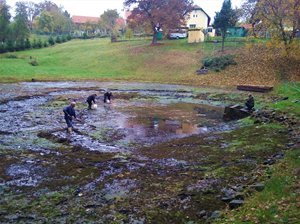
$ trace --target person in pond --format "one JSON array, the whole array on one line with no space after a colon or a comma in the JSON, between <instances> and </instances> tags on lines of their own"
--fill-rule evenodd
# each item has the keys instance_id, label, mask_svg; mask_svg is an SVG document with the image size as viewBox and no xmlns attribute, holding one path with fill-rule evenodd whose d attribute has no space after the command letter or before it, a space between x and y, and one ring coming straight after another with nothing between
<instances>
[{"instance_id":1,"label":"person in pond","mask_svg":"<svg viewBox=\"0 0 300 224\"><path fill-rule=\"evenodd\" d=\"M88 109L92 109L92 104L95 104L95 100L97 96L97 94L93 94L89 96L86 101L88 104Z\"/></svg>"},{"instance_id":2,"label":"person in pond","mask_svg":"<svg viewBox=\"0 0 300 224\"><path fill-rule=\"evenodd\" d=\"M252 111L254 107L254 97L250 94L248 97L247 101L246 101L245 105L248 110L248 111Z\"/></svg>"},{"instance_id":3,"label":"person in pond","mask_svg":"<svg viewBox=\"0 0 300 224\"><path fill-rule=\"evenodd\" d=\"M107 90L104 94L104 103L110 103L111 101L112 96L113 98L112 92L109 90Z\"/></svg>"},{"instance_id":4,"label":"person in pond","mask_svg":"<svg viewBox=\"0 0 300 224\"><path fill-rule=\"evenodd\" d=\"M76 102L72 101L74 102L71 102L69 106L68 106L63 109L64 115L65 120L67 125L68 131L70 133L72 133L73 129L73 124L72 119L75 118L76 120L80 120L76 117L76 113L74 107L75 109L76 103Z\"/></svg>"}]
</instances>

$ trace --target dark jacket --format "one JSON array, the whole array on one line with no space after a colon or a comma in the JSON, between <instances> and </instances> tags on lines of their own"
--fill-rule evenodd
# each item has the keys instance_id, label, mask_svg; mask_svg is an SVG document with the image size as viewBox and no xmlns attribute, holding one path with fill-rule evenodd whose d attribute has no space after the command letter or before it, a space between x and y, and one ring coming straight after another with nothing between
<instances>
[{"instance_id":1,"label":"dark jacket","mask_svg":"<svg viewBox=\"0 0 300 224\"><path fill-rule=\"evenodd\" d=\"M245 104L246 104L246 105L248 109L252 109L254 106L254 99L252 96L248 98Z\"/></svg>"},{"instance_id":2,"label":"dark jacket","mask_svg":"<svg viewBox=\"0 0 300 224\"><path fill-rule=\"evenodd\" d=\"M112 98L113 96L111 92L106 92L104 95L104 102L106 102L106 100L111 100L111 96Z\"/></svg>"},{"instance_id":3,"label":"dark jacket","mask_svg":"<svg viewBox=\"0 0 300 224\"><path fill-rule=\"evenodd\" d=\"M95 100L96 96L94 95L90 95L87 99L86 101L89 103L93 102L94 104L95 102Z\"/></svg>"},{"instance_id":4,"label":"dark jacket","mask_svg":"<svg viewBox=\"0 0 300 224\"><path fill-rule=\"evenodd\" d=\"M63 110L65 117L66 118L72 120L72 117L75 117L76 119L76 113L74 108L70 105L70 106L65 107Z\"/></svg>"}]
</instances>

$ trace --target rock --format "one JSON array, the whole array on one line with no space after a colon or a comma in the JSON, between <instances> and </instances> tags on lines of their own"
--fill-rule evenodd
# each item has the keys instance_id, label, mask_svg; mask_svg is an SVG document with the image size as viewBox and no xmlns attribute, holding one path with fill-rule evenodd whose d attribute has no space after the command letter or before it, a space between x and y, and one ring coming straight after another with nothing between
<instances>
[{"instance_id":1,"label":"rock","mask_svg":"<svg viewBox=\"0 0 300 224\"><path fill-rule=\"evenodd\" d=\"M244 194L240 193L237 193L234 198L235 199L240 200L244 200Z\"/></svg>"},{"instance_id":2,"label":"rock","mask_svg":"<svg viewBox=\"0 0 300 224\"><path fill-rule=\"evenodd\" d=\"M279 159L283 159L284 158L284 154L282 153L278 153L274 155L273 154L273 158L279 160Z\"/></svg>"},{"instance_id":3,"label":"rock","mask_svg":"<svg viewBox=\"0 0 300 224\"><path fill-rule=\"evenodd\" d=\"M244 203L244 201L242 200L234 200L230 201L229 205L230 209L234 209L239 207L243 205Z\"/></svg>"},{"instance_id":4,"label":"rock","mask_svg":"<svg viewBox=\"0 0 300 224\"><path fill-rule=\"evenodd\" d=\"M253 189L255 189L255 190L260 192L264 190L265 186L263 183L259 183L249 186Z\"/></svg>"},{"instance_id":5,"label":"rock","mask_svg":"<svg viewBox=\"0 0 300 224\"><path fill-rule=\"evenodd\" d=\"M201 210L198 214L197 212L197 216L200 218L204 217L207 213L206 210Z\"/></svg>"},{"instance_id":6,"label":"rock","mask_svg":"<svg viewBox=\"0 0 300 224\"><path fill-rule=\"evenodd\" d=\"M235 197L233 196L237 193L232 189L228 188L223 188L222 190L222 194L223 193L225 197Z\"/></svg>"},{"instance_id":7,"label":"rock","mask_svg":"<svg viewBox=\"0 0 300 224\"><path fill-rule=\"evenodd\" d=\"M203 68L201 69L200 69L196 71L198 75L207 74L209 70L207 68Z\"/></svg>"},{"instance_id":8,"label":"rock","mask_svg":"<svg viewBox=\"0 0 300 224\"><path fill-rule=\"evenodd\" d=\"M275 164L276 160L271 158L270 158L266 160L265 160L263 164L266 165L271 165Z\"/></svg>"},{"instance_id":9,"label":"rock","mask_svg":"<svg viewBox=\"0 0 300 224\"><path fill-rule=\"evenodd\" d=\"M215 219L220 218L222 214L221 211L216 210L216 211L213 212L210 217L211 219Z\"/></svg>"},{"instance_id":10,"label":"rock","mask_svg":"<svg viewBox=\"0 0 300 224\"><path fill-rule=\"evenodd\" d=\"M227 203L235 199L234 197L225 197L227 196L221 198L222 201Z\"/></svg>"},{"instance_id":11,"label":"rock","mask_svg":"<svg viewBox=\"0 0 300 224\"><path fill-rule=\"evenodd\" d=\"M286 147L290 148L294 146L296 144L292 143L288 143L287 145L286 143Z\"/></svg>"}]
</instances>

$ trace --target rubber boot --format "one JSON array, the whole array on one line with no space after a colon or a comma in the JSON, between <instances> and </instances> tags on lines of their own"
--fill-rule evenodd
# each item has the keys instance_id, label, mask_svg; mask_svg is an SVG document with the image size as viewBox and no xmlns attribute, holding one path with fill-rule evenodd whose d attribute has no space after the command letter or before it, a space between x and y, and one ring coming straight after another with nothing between
<instances>
[{"instance_id":1,"label":"rubber boot","mask_svg":"<svg viewBox=\"0 0 300 224\"><path fill-rule=\"evenodd\" d=\"M72 131L72 127L70 127L67 129L68 133L70 133L71 135Z\"/></svg>"}]
</instances>

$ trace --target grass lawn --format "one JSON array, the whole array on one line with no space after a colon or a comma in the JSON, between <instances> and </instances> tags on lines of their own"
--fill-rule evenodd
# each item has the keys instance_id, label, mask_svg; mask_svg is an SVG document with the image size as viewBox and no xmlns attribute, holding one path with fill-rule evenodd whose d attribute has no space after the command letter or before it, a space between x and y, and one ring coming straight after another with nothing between
<instances>
[{"instance_id":1,"label":"grass lawn","mask_svg":"<svg viewBox=\"0 0 300 224\"><path fill-rule=\"evenodd\" d=\"M94 39L92 40L76 40L46 48L4 54L0 55L0 72L1 82L30 81L31 79L44 80L85 80L138 81L170 83L179 83L192 84L196 76L195 72L201 65L201 60L204 56L209 55L220 49L221 45L220 43L187 44L186 40L164 40L162 45L154 46L150 46L150 40L137 40L125 42L112 43L107 39ZM226 45L228 49L236 49L245 44L243 43L228 42ZM28 63L32 60L36 60L39 66L33 66ZM14 55L18 58L8 58L7 55Z\"/></svg>"}]
</instances>

